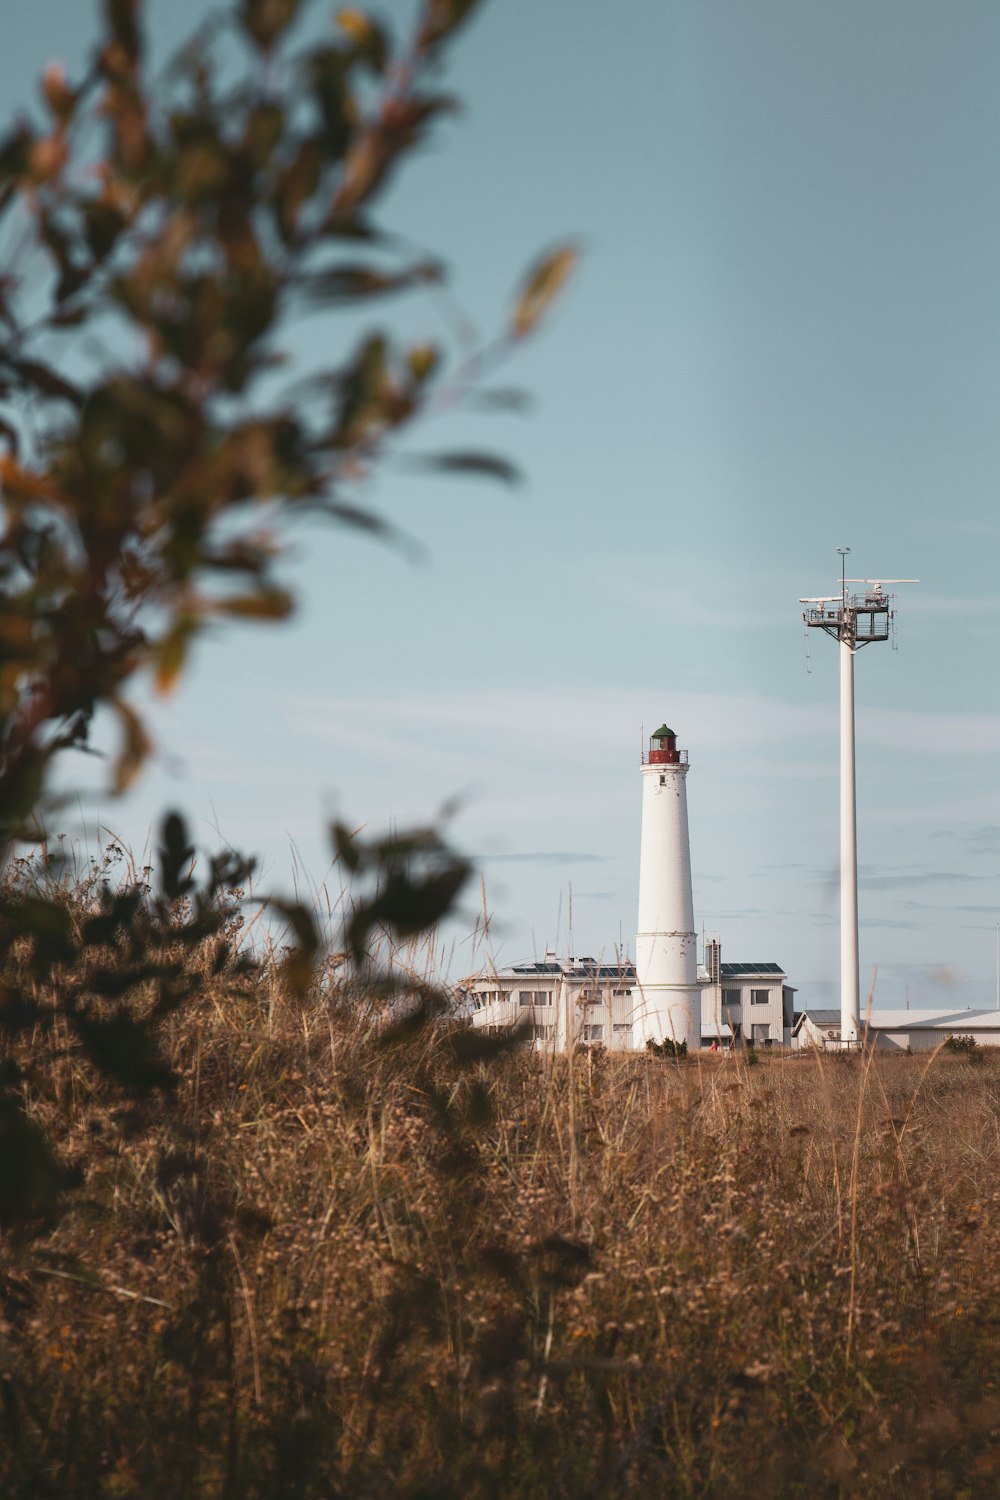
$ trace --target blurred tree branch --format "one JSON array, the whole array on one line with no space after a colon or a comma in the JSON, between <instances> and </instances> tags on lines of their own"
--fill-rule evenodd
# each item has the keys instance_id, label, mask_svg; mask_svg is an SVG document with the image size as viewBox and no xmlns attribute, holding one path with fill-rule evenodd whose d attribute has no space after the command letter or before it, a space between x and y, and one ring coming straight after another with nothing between
<instances>
[{"instance_id":1,"label":"blurred tree branch","mask_svg":"<svg viewBox=\"0 0 1000 1500\"><path fill-rule=\"evenodd\" d=\"M334 313L446 279L439 259L406 251L371 218L385 183L457 102L434 84L443 51L475 7L474 0L425 0L405 44L362 9L342 9L331 34L295 49L290 33L306 6L299 0L237 0L184 48L160 79L148 78L141 0L105 0L103 33L91 64L78 82L51 65L42 79L46 123L19 122L0 144L0 844L37 826L56 755L86 745L95 711L110 706L122 733L111 782L122 791L141 770L152 743L126 691L138 672L150 669L161 692L177 683L199 633L215 618L281 620L293 609L294 598L277 576L276 518L306 510L384 538L391 528L354 499L357 484L418 415L454 402L536 323L572 267L575 252L564 245L543 258L523 283L507 329L448 375L448 349L430 342L409 346L378 330L334 355L302 388L281 382L291 319L305 308ZM433 468L510 478L517 472L498 455L463 452L430 455Z\"/></svg>"}]
</instances>

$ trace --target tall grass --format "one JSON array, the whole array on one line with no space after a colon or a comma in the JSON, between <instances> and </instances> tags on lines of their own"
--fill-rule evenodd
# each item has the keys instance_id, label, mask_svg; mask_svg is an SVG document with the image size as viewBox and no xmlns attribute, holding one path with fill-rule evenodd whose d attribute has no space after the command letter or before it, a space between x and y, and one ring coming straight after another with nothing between
<instances>
[{"instance_id":1,"label":"tall grass","mask_svg":"<svg viewBox=\"0 0 1000 1500\"><path fill-rule=\"evenodd\" d=\"M504 1496L987 1495L1000 1492L1000 1272L1000 1070L959 1057L765 1056L751 1069L736 1056L675 1062L588 1052L571 1058L513 1053L478 1062L453 1022L399 1027L332 976L303 1002L283 992L280 971L266 967L239 998L209 980L204 1001L170 1021L166 1041L182 1082L170 1106L130 1105L106 1096L58 1034L38 1035L29 1104L84 1175L66 1214L33 1237L0 1248L0 1472L6 1496Z\"/></svg>"}]
</instances>

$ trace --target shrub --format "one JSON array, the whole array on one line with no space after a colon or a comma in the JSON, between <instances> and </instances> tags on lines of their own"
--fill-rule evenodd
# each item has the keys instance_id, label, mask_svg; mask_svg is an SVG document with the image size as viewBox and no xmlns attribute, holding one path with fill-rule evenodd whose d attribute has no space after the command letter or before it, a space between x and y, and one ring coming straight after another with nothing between
<instances>
[{"instance_id":1,"label":"shrub","mask_svg":"<svg viewBox=\"0 0 1000 1500\"><path fill-rule=\"evenodd\" d=\"M666 1037L658 1043L650 1037L646 1043L646 1049L652 1055L663 1059L680 1060L687 1057L687 1041L678 1042L672 1038Z\"/></svg>"},{"instance_id":2,"label":"shrub","mask_svg":"<svg viewBox=\"0 0 1000 1500\"><path fill-rule=\"evenodd\" d=\"M978 1045L975 1038L970 1035L949 1035L945 1042L945 1049L953 1054L964 1056L973 1064L982 1064L985 1059L984 1049Z\"/></svg>"}]
</instances>

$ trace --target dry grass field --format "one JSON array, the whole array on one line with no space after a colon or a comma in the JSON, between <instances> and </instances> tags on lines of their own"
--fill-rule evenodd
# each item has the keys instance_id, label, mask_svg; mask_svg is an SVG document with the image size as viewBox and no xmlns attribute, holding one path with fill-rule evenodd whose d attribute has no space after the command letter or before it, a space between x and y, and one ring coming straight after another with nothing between
<instances>
[{"instance_id":1,"label":"dry grass field","mask_svg":"<svg viewBox=\"0 0 1000 1500\"><path fill-rule=\"evenodd\" d=\"M470 1053L468 1033L443 1021L392 1030L331 981L299 1003L267 968L238 995L210 982L204 999L172 1021L167 1040L182 1083L170 1104L132 1104L104 1093L58 1031L35 1038L29 1103L83 1179L60 1217L1 1246L0 1479L5 1496L456 1496L990 1496L1000 1490L1000 1059L960 1056L707 1058L678 1065L644 1057L502 1055L485 1060Z\"/></svg>"}]
</instances>

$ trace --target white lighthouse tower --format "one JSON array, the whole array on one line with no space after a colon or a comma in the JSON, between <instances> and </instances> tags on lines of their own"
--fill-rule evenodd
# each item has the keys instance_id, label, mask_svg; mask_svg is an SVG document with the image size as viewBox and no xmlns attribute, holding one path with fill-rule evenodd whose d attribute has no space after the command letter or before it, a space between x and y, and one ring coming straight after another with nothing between
<instances>
[{"instance_id":1,"label":"white lighthouse tower","mask_svg":"<svg viewBox=\"0 0 1000 1500\"><path fill-rule=\"evenodd\" d=\"M633 1037L640 1048L649 1039L659 1042L667 1038L686 1043L689 1053L701 1046L701 1002L697 979L697 954L694 924L686 792L687 751L677 749L675 733L664 724L651 736L641 769L643 790L636 965L640 1001L633 1022Z\"/></svg>"}]
</instances>

